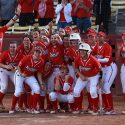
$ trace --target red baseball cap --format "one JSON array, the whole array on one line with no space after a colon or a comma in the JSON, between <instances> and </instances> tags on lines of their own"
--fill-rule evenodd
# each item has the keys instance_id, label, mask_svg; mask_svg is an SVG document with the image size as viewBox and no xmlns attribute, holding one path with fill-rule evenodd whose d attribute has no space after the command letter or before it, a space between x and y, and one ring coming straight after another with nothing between
<instances>
[{"instance_id":1,"label":"red baseball cap","mask_svg":"<svg viewBox=\"0 0 125 125\"><path fill-rule=\"evenodd\" d=\"M86 35L89 37L96 37L98 35L95 33L90 33Z\"/></svg>"},{"instance_id":2,"label":"red baseball cap","mask_svg":"<svg viewBox=\"0 0 125 125\"><path fill-rule=\"evenodd\" d=\"M67 26L64 28L65 32L70 34L72 32L72 28L69 26Z\"/></svg>"},{"instance_id":3,"label":"red baseball cap","mask_svg":"<svg viewBox=\"0 0 125 125\"><path fill-rule=\"evenodd\" d=\"M96 35L96 30L92 28L88 28L87 30L88 34L91 33L95 33Z\"/></svg>"},{"instance_id":4,"label":"red baseball cap","mask_svg":"<svg viewBox=\"0 0 125 125\"><path fill-rule=\"evenodd\" d=\"M107 36L104 32L100 31L99 33L98 31L98 35L103 36L101 37L107 38Z\"/></svg>"}]
</instances>

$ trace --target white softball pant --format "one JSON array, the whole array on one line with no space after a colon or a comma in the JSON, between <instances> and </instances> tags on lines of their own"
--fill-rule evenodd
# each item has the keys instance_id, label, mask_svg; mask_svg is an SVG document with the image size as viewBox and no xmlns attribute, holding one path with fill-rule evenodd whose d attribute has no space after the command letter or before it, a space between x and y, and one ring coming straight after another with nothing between
<instances>
[{"instance_id":1,"label":"white softball pant","mask_svg":"<svg viewBox=\"0 0 125 125\"><path fill-rule=\"evenodd\" d=\"M60 71L59 68L54 68L54 70L50 77L48 78L46 83L47 85L47 92L48 94L54 90L54 79L59 72Z\"/></svg>"},{"instance_id":2,"label":"white softball pant","mask_svg":"<svg viewBox=\"0 0 125 125\"><path fill-rule=\"evenodd\" d=\"M14 84L14 72L6 70L7 69L0 68L0 92L5 93L6 93L8 86L8 82L9 78Z\"/></svg>"},{"instance_id":3,"label":"white softball pant","mask_svg":"<svg viewBox=\"0 0 125 125\"><path fill-rule=\"evenodd\" d=\"M90 88L88 89L90 90L86 90L90 92L92 98L97 98L98 94L97 96L97 85L99 80L99 76L97 73L97 75L92 77L88 77L85 81L81 80L81 78L79 77L74 88L74 97L80 97L80 95L82 91L86 86L88 88L86 89Z\"/></svg>"},{"instance_id":4,"label":"white softball pant","mask_svg":"<svg viewBox=\"0 0 125 125\"><path fill-rule=\"evenodd\" d=\"M15 73L14 77L15 87L15 91L14 95L17 97L19 97L24 91L24 82L26 82L30 87L32 91L32 93L40 94L40 87L38 82L35 77L35 76L26 77L22 77L19 72L18 69Z\"/></svg>"},{"instance_id":5,"label":"white softball pant","mask_svg":"<svg viewBox=\"0 0 125 125\"><path fill-rule=\"evenodd\" d=\"M74 98L72 93L64 95L56 92L51 92L49 95L50 100L52 101L56 101L56 100L60 102L63 102L74 103Z\"/></svg>"},{"instance_id":6,"label":"white softball pant","mask_svg":"<svg viewBox=\"0 0 125 125\"><path fill-rule=\"evenodd\" d=\"M109 66L107 66L103 68L102 69L103 74L102 75L102 89L105 94L107 94L111 93L110 89L112 84L113 84L113 82L117 74L117 65L115 63L111 63L111 65Z\"/></svg>"},{"instance_id":7,"label":"white softball pant","mask_svg":"<svg viewBox=\"0 0 125 125\"><path fill-rule=\"evenodd\" d=\"M122 88L124 94L125 92L125 64L122 64L121 68L120 79L121 77Z\"/></svg>"}]
</instances>

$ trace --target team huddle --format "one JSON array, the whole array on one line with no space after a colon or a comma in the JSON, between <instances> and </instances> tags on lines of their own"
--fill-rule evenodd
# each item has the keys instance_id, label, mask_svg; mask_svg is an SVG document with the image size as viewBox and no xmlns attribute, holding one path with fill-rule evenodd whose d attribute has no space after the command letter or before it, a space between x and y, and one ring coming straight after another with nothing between
<instances>
[{"instance_id":1,"label":"team huddle","mask_svg":"<svg viewBox=\"0 0 125 125\"><path fill-rule=\"evenodd\" d=\"M113 104L112 94L110 89L117 74L117 67L115 63L112 58L112 48L107 40L107 36L104 32L100 32L96 33L94 29L89 28L87 35L87 40L81 37L78 31L75 30L70 27L66 27L65 29L61 29L53 34L51 32L44 28L40 30L36 29L32 30L31 36L25 35L21 44L22 45L17 46L17 42L10 42L9 49L1 53L0 58L0 104L2 105L2 101L7 91L10 78L15 87L14 93L12 98L11 107L9 113L12 114L18 111L21 112L26 112L36 114L43 113L47 112L52 114L60 112L69 112L75 114L80 114L89 113L93 115L99 115L99 104L98 87L100 82L101 84L102 93L103 113L109 115L116 114L114 109ZM121 78L123 89L123 93L125 93L125 85L123 78L125 73L125 43L124 41L120 53L122 61L121 74ZM84 90L86 89L88 100L88 109L84 112L83 107ZM122 33L122 38L125 42L125 33ZM125 111L122 112L125 113Z\"/></svg>"}]
</instances>

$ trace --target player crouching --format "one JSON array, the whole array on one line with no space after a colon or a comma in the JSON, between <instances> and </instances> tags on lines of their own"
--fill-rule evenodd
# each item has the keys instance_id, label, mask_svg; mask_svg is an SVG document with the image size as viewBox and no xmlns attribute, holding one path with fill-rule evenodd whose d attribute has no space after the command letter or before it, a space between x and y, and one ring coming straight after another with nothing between
<instances>
[{"instance_id":1,"label":"player crouching","mask_svg":"<svg viewBox=\"0 0 125 125\"><path fill-rule=\"evenodd\" d=\"M49 113L54 114L58 112L58 102L62 102L66 103L68 102L70 109L71 110L73 110L74 104L74 99L72 91L72 85L74 80L73 79L68 73L69 71L67 66L63 65L60 68L60 73L56 76L54 80L55 84L54 89L55 87L55 91L50 93L51 94L49 94L53 109L53 110Z\"/></svg>"},{"instance_id":2,"label":"player crouching","mask_svg":"<svg viewBox=\"0 0 125 125\"><path fill-rule=\"evenodd\" d=\"M36 47L35 49L34 47L33 54L25 56L19 63L18 68L18 69L15 73L14 78L15 90L14 95L12 99L11 110L10 109L9 114L13 114L15 111L15 107L18 100L20 96L24 91L24 82L25 82L30 86L31 90L31 91L33 94L33 101L32 112L30 112L36 114L40 113L37 109L37 105L40 94L40 86L41 85L42 86L41 72L43 71L44 61L41 57L42 53L42 49L38 47ZM35 77L35 73L37 75L38 81ZM38 84L40 83L40 85ZM26 108L28 108L27 106Z\"/></svg>"}]
</instances>

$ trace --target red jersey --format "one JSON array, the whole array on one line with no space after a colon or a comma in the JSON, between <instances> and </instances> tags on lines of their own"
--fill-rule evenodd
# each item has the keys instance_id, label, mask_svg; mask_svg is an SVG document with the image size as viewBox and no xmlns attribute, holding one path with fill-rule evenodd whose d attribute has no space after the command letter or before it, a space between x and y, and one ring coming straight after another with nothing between
<instances>
[{"instance_id":1,"label":"red jersey","mask_svg":"<svg viewBox=\"0 0 125 125\"><path fill-rule=\"evenodd\" d=\"M66 22L66 20L64 14L64 8L63 8L60 13L60 21L62 22Z\"/></svg>"},{"instance_id":2,"label":"red jersey","mask_svg":"<svg viewBox=\"0 0 125 125\"><path fill-rule=\"evenodd\" d=\"M23 44L22 44L18 47L18 51L19 51L23 54L21 55L27 56L25 55L31 54L31 51L33 47L31 43L31 45L29 50L27 52L25 49Z\"/></svg>"},{"instance_id":3,"label":"red jersey","mask_svg":"<svg viewBox=\"0 0 125 125\"><path fill-rule=\"evenodd\" d=\"M27 76L32 76L36 73L38 72L42 72L43 70L44 64L44 60L42 58L38 59L40 60L35 63L33 59L33 56L32 55L28 55L26 56L20 61L18 66L20 67L22 73L23 73Z\"/></svg>"},{"instance_id":4,"label":"red jersey","mask_svg":"<svg viewBox=\"0 0 125 125\"><path fill-rule=\"evenodd\" d=\"M56 92L63 94L67 94L73 92L73 88L72 87L74 80L70 75L67 82L70 86L70 88L67 92L63 91L63 87L65 82L65 77L63 80L60 75L60 85L62 89ZM56 85L56 81L57 77L56 76L54 80L54 81Z\"/></svg>"},{"instance_id":5,"label":"red jersey","mask_svg":"<svg viewBox=\"0 0 125 125\"><path fill-rule=\"evenodd\" d=\"M77 57L79 53L74 47L69 47L66 53L66 55L68 55L71 59L75 59Z\"/></svg>"},{"instance_id":6,"label":"red jersey","mask_svg":"<svg viewBox=\"0 0 125 125\"><path fill-rule=\"evenodd\" d=\"M64 54L63 49L63 45L58 44L54 46L49 45L51 46L48 47L48 57L47 55L48 59L50 59L52 61L53 65L56 65L54 66L58 65L57 66L59 65L62 65L64 60L63 57Z\"/></svg>"},{"instance_id":7,"label":"red jersey","mask_svg":"<svg viewBox=\"0 0 125 125\"><path fill-rule=\"evenodd\" d=\"M46 5L46 13L44 17L45 18L54 18L55 12L54 8L54 4L53 0L47 0ZM40 18L39 14L38 17L39 18ZM39 3L40 3L40 2L39 1Z\"/></svg>"},{"instance_id":8,"label":"red jersey","mask_svg":"<svg viewBox=\"0 0 125 125\"><path fill-rule=\"evenodd\" d=\"M8 29L8 27L6 26L4 26L0 28L0 38L3 38L4 34Z\"/></svg>"},{"instance_id":9,"label":"red jersey","mask_svg":"<svg viewBox=\"0 0 125 125\"><path fill-rule=\"evenodd\" d=\"M9 50L7 50L3 52L0 57L0 63L7 65L11 65L15 67L16 66L17 66L19 62L23 57L23 56L20 52L16 51L18 52L13 56L15 57L12 57Z\"/></svg>"},{"instance_id":10,"label":"red jersey","mask_svg":"<svg viewBox=\"0 0 125 125\"><path fill-rule=\"evenodd\" d=\"M37 41L39 42L33 43L33 46L40 46L42 49L42 58L45 59L47 58L47 52L48 54L47 49L47 48L45 44L41 41Z\"/></svg>"},{"instance_id":11,"label":"red jersey","mask_svg":"<svg viewBox=\"0 0 125 125\"><path fill-rule=\"evenodd\" d=\"M100 70L101 66L101 64L99 62L94 56L90 55L87 59L88 60L84 60L81 56L77 57L77 59L75 61L75 68L78 68L79 70L83 75L83 76L88 77L92 77L98 74Z\"/></svg>"},{"instance_id":12,"label":"red jersey","mask_svg":"<svg viewBox=\"0 0 125 125\"><path fill-rule=\"evenodd\" d=\"M18 1L21 6L21 13L33 13L33 3L34 5L33 0L18 0Z\"/></svg>"},{"instance_id":13,"label":"red jersey","mask_svg":"<svg viewBox=\"0 0 125 125\"><path fill-rule=\"evenodd\" d=\"M71 16L76 16L76 12L74 11L76 6L76 3L73 3L72 6Z\"/></svg>"},{"instance_id":14,"label":"red jersey","mask_svg":"<svg viewBox=\"0 0 125 125\"><path fill-rule=\"evenodd\" d=\"M86 12L83 8L78 8L77 13L76 11L76 16L79 18L90 17L91 15L91 13L90 12ZM92 9L92 2L89 0L83 0L83 3L87 8Z\"/></svg>"},{"instance_id":15,"label":"red jersey","mask_svg":"<svg viewBox=\"0 0 125 125\"><path fill-rule=\"evenodd\" d=\"M120 51L121 59L121 63L124 64L125 64L125 45L123 45Z\"/></svg>"},{"instance_id":16,"label":"red jersey","mask_svg":"<svg viewBox=\"0 0 125 125\"><path fill-rule=\"evenodd\" d=\"M97 59L109 58L109 61L106 63L101 63L102 67L107 66L111 66L109 65L113 62L112 59L112 47L107 43L106 42L103 46L99 47L99 46L94 49L93 52L94 52Z\"/></svg>"}]
</instances>

